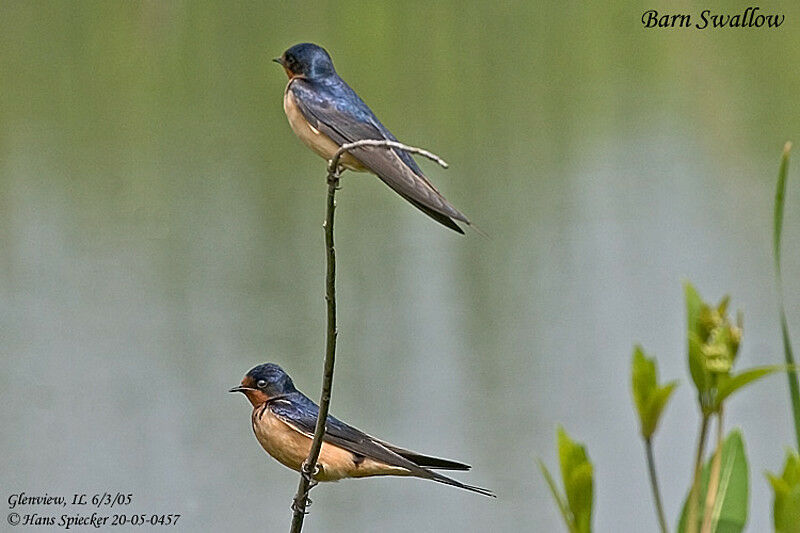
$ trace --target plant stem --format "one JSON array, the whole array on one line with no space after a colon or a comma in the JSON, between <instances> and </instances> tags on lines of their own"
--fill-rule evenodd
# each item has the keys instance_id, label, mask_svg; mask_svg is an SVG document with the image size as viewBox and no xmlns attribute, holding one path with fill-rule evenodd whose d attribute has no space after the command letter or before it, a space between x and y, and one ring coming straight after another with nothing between
<instances>
[{"instance_id":1,"label":"plant stem","mask_svg":"<svg viewBox=\"0 0 800 533\"><path fill-rule=\"evenodd\" d=\"M779 172L774 207L773 253L779 304L782 337L784 348L784 354L787 365L794 365L795 363L790 340L783 299L783 291L781 269L781 239L786 188L791 142L787 142L784 147ZM800 382L797 369L788 371L787 376L797 444L800 448Z\"/></svg>"},{"instance_id":2,"label":"plant stem","mask_svg":"<svg viewBox=\"0 0 800 533\"><path fill-rule=\"evenodd\" d=\"M793 415L795 428L795 433L798 447L800 447L800 385L798 379L798 371L795 369L790 369L787 374ZM784 348L785 362L789 365L795 365L784 307L781 296L781 313L780 313L782 337Z\"/></svg>"},{"instance_id":3,"label":"plant stem","mask_svg":"<svg viewBox=\"0 0 800 533\"><path fill-rule=\"evenodd\" d=\"M327 264L326 281L327 327L323 382L319 406L319 411L312 443L307 459L303 464L299 483L292 507L294 512L291 527L291 533L300 533L305 515L308 502L308 493L312 485L312 478L316 470L316 465L321 450L329 408L333 382L337 333L336 322L335 267L334 229L335 193L338 187L339 177L338 169L334 166L334 171L328 174L328 184L326 218L324 226Z\"/></svg>"},{"instance_id":4,"label":"plant stem","mask_svg":"<svg viewBox=\"0 0 800 533\"><path fill-rule=\"evenodd\" d=\"M325 423L328 415L332 390L335 361L336 340L338 333L336 325L336 304L335 285L336 263L334 243L334 229L335 193L339 186L339 181L342 170L339 165L339 160L344 153L355 148L366 146L387 149L398 149L424 156L447 168L447 163L438 156L423 149L409 146L396 141L367 139L342 145L328 162L327 185L328 183L326 218L324 225L326 252L326 288L327 320L326 347L322 388L319 405L319 411L314 434L308 457L301 466L301 475L297 490L292 503L293 516L289 533L300 533L309 502L308 493L316 483L312 481L317 471L317 464L325 433Z\"/></svg>"},{"instance_id":5,"label":"plant stem","mask_svg":"<svg viewBox=\"0 0 800 533\"><path fill-rule=\"evenodd\" d=\"M701 533L711 533L712 529L712 525L713 511L717 496L720 479L722 447L723 443L723 411L721 405L717 414L717 442L712 462L709 481L706 498L703 524Z\"/></svg>"},{"instance_id":6,"label":"plant stem","mask_svg":"<svg viewBox=\"0 0 800 533\"><path fill-rule=\"evenodd\" d=\"M645 441L646 452L650 481L653 493L659 524L662 533L668 533L667 523L665 518L661 496L657 478L652 442L651 438L646 438Z\"/></svg>"},{"instance_id":7,"label":"plant stem","mask_svg":"<svg viewBox=\"0 0 800 533\"><path fill-rule=\"evenodd\" d=\"M689 498L686 528L686 533L697 533L697 511L698 501L697 503L702 467L702 463L709 420L709 416L703 412L700 430L698 446L696 456L693 480Z\"/></svg>"}]
</instances>

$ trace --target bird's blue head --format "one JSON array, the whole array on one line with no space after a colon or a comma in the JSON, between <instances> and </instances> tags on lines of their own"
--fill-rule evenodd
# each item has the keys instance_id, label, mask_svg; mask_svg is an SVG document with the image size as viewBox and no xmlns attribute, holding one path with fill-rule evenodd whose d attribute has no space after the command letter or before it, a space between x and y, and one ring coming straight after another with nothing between
<instances>
[{"instance_id":1,"label":"bird's blue head","mask_svg":"<svg viewBox=\"0 0 800 533\"><path fill-rule=\"evenodd\" d=\"M311 43L302 43L293 46L284 52L282 56L273 60L283 66L289 78L300 77L304 77L312 80L319 79L335 74L334 66L330 57L326 50L319 46Z\"/></svg>"},{"instance_id":2,"label":"bird's blue head","mask_svg":"<svg viewBox=\"0 0 800 533\"><path fill-rule=\"evenodd\" d=\"M230 389L230 392L241 392L245 394L250 402L255 406L259 405L270 399L297 391L289 375L279 366L273 363L265 363L255 367L248 372L243 379L240 386Z\"/></svg>"}]
</instances>

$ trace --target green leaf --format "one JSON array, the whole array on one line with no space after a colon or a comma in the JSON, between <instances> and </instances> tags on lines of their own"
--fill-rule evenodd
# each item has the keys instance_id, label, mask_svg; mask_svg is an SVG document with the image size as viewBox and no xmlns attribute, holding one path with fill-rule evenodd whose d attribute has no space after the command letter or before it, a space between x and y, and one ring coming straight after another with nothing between
<instances>
[{"instance_id":1,"label":"green leaf","mask_svg":"<svg viewBox=\"0 0 800 533\"><path fill-rule=\"evenodd\" d=\"M697 338L702 338L702 334L699 320L703 304L702 300L694 287L690 282L686 281L684 284L684 288L687 311L687 315L688 331L690 335L693 333L699 337Z\"/></svg>"},{"instance_id":2,"label":"green leaf","mask_svg":"<svg viewBox=\"0 0 800 533\"><path fill-rule=\"evenodd\" d=\"M691 376L701 398L711 389L711 378L705 364L705 357L703 353L703 347L706 340L707 329L703 324L705 315L709 313L709 308L703 301L696 289L690 282L686 281L684 286L687 314L687 327L688 359Z\"/></svg>"},{"instance_id":3,"label":"green leaf","mask_svg":"<svg viewBox=\"0 0 800 533\"><path fill-rule=\"evenodd\" d=\"M733 376L720 376L715 397L715 405L717 409L726 398L741 388L771 374L782 371L791 371L793 367L786 365L772 365L770 366L753 368Z\"/></svg>"},{"instance_id":4,"label":"green leaf","mask_svg":"<svg viewBox=\"0 0 800 533\"><path fill-rule=\"evenodd\" d=\"M730 432L723 443L721 460L720 479L716 500L712 513L713 518L711 531L717 533L738 533L743 531L747 520L748 504L748 466L741 432L737 429ZM698 501L697 531L700 531L703 519L704 507L710 474L711 458L704 466L701 479ZM685 500L678 527L678 533L686 533L688 502Z\"/></svg>"},{"instance_id":5,"label":"green leaf","mask_svg":"<svg viewBox=\"0 0 800 533\"><path fill-rule=\"evenodd\" d=\"M730 300L730 295L725 295L717 306L717 312L721 317L726 315Z\"/></svg>"},{"instance_id":6,"label":"green leaf","mask_svg":"<svg viewBox=\"0 0 800 533\"><path fill-rule=\"evenodd\" d=\"M644 439L650 439L655 431L664 408L671 394L677 385L674 381L662 386L657 385L657 368L655 358L648 358L638 344L634 349L632 361L632 390L635 404L639 415L641 433Z\"/></svg>"},{"instance_id":7,"label":"green leaf","mask_svg":"<svg viewBox=\"0 0 800 533\"><path fill-rule=\"evenodd\" d=\"M558 506L567 527L571 533L591 533L591 518L593 494L593 466L589 460L584 446L571 440L560 425L557 432L557 443L560 467L566 496L561 495L552 476L541 460L538 461L540 469Z\"/></svg>"},{"instance_id":8,"label":"green leaf","mask_svg":"<svg viewBox=\"0 0 800 533\"><path fill-rule=\"evenodd\" d=\"M780 264L781 242L786 185L788 172L789 158L791 147L791 143L787 142L784 147L779 170L775 199L774 212L773 246L776 272L780 275Z\"/></svg>"},{"instance_id":9,"label":"green leaf","mask_svg":"<svg viewBox=\"0 0 800 533\"><path fill-rule=\"evenodd\" d=\"M781 329L785 361L787 365L794 365L795 363L789 335L782 294L782 281L780 261L781 251L781 239L785 198L791 143L787 142L784 147L780 165L775 197L774 216L773 249L776 277L780 299L780 313ZM800 383L797 370L787 375L797 443L800 448Z\"/></svg>"},{"instance_id":10,"label":"green leaf","mask_svg":"<svg viewBox=\"0 0 800 533\"><path fill-rule=\"evenodd\" d=\"M767 472L767 477L773 489L773 521L776 533L800 533L800 455L788 449L783 474L779 477Z\"/></svg>"},{"instance_id":11,"label":"green leaf","mask_svg":"<svg viewBox=\"0 0 800 533\"><path fill-rule=\"evenodd\" d=\"M632 364L632 391L635 405L639 414L640 420L643 426L647 415L649 400L657 386L657 380L655 360L646 357L641 347L637 345L634 349Z\"/></svg>"},{"instance_id":12,"label":"green leaf","mask_svg":"<svg viewBox=\"0 0 800 533\"><path fill-rule=\"evenodd\" d=\"M646 418L647 424L642 426L643 436L648 439L654 434L663 411L672 393L678 385L678 381L672 381L657 389L650 398Z\"/></svg>"},{"instance_id":13,"label":"green leaf","mask_svg":"<svg viewBox=\"0 0 800 533\"><path fill-rule=\"evenodd\" d=\"M691 376L699 393L708 392L711 387L711 378L704 364L704 356L702 352L702 342L696 333L690 331L688 337L688 355L690 371Z\"/></svg>"},{"instance_id":14,"label":"green leaf","mask_svg":"<svg viewBox=\"0 0 800 533\"><path fill-rule=\"evenodd\" d=\"M541 459L537 460L541 472L547 483L553 497L558 507L567 528L571 532L575 531L571 515L564 497L560 493L556 484L549 471L546 467Z\"/></svg>"},{"instance_id":15,"label":"green leaf","mask_svg":"<svg viewBox=\"0 0 800 533\"><path fill-rule=\"evenodd\" d=\"M584 446L571 440L562 427L558 427L558 450L563 482L567 500L576 531L580 533L589 533L591 529L591 518L593 494L593 466L589 460Z\"/></svg>"}]
</instances>

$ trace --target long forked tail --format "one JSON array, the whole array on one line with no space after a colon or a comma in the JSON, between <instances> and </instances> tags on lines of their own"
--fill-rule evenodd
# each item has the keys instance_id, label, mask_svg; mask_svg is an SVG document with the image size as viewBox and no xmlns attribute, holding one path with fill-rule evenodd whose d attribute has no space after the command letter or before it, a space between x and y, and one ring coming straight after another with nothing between
<instances>
[{"instance_id":1,"label":"long forked tail","mask_svg":"<svg viewBox=\"0 0 800 533\"><path fill-rule=\"evenodd\" d=\"M463 235L464 233L463 229L456 223L454 219L448 216L434 210L413 199L408 196L401 194L402 197L421 211L436 221L458 233ZM469 224L469 221L464 223Z\"/></svg>"},{"instance_id":2,"label":"long forked tail","mask_svg":"<svg viewBox=\"0 0 800 533\"><path fill-rule=\"evenodd\" d=\"M471 469L470 465L456 461L422 454L411 450L405 449L383 441L379 441L384 447L419 466L428 469L435 469L450 470L467 471Z\"/></svg>"},{"instance_id":3,"label":"long forked tail","mask_svg":"<svg viewBox=\"0 0 800 533\"><path fill-rule=\"evenodd\" d=\"M456 487L490 497L496 498L495 494L490 490L480 487L466 484L435 471L434 469L455 470L463 471L470 470L470 465L446 459L426 455L391 444L374 438L373 442L387 450L399 460L395 465L407 469L409 475Z\"/></svg>"},{"instance_id":4,"label":"long forked tail","mask_svg":"<svg viewBox=\"0 0 800 533\"><path fill-rule=\"evenodd\" d=\"M489 497L496 498L496 495L490 490L481 487L469 485L435 472L430 472L434 475L430 479L437 482L456 487L480 494Z\"/></svg>"}]
</instances>

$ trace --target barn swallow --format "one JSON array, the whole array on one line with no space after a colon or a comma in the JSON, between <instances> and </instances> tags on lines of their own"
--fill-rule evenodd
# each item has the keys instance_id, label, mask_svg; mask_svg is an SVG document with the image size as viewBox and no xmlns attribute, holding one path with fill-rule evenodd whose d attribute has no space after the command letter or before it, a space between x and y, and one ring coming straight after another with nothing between
<instances>
[{"instance_id":1,"label":"barn swallow","mask_svg":"<svg viewBox=\"0 0 800 533\"><path fill-rule=\"evenodd\" d=\"M295 387L291 378L276 364L266 363L255 367L248 372L239 385L228 392L242 392L254 407L251 416L252 427L258 441L268 454L287 467L299 472L309 453L319 411L318 406ZM493 497L493 493L486 489L465 484L434 471L434 469L467 471L471 466L459 462L429 456L405 449L375 438L329 415L314 481L337 481L341 479L390 475L420 477Z\"/></svg>"},{"instance_id":2,"label":"barn swallow","mask_svg":"<svg viewBox=\"0 0 800 533\"><path fill-rule=\"evenodd\" d=\"M324 159L329 160L342 145L364 139L397 140L349 85L339 77L326 50L314 44L302 43L289 48L282 56L273 60L282 65L289 79L284 95L284 109L291 128L300 140ZM340 161L342 167L352 170L372 172L398 194L433 219L458 233L464 234L456 221L470 224L469 220L446 200L425 176L410 154L397 148L361 147L344 154Z\"/></svg>"}]
</instances>

